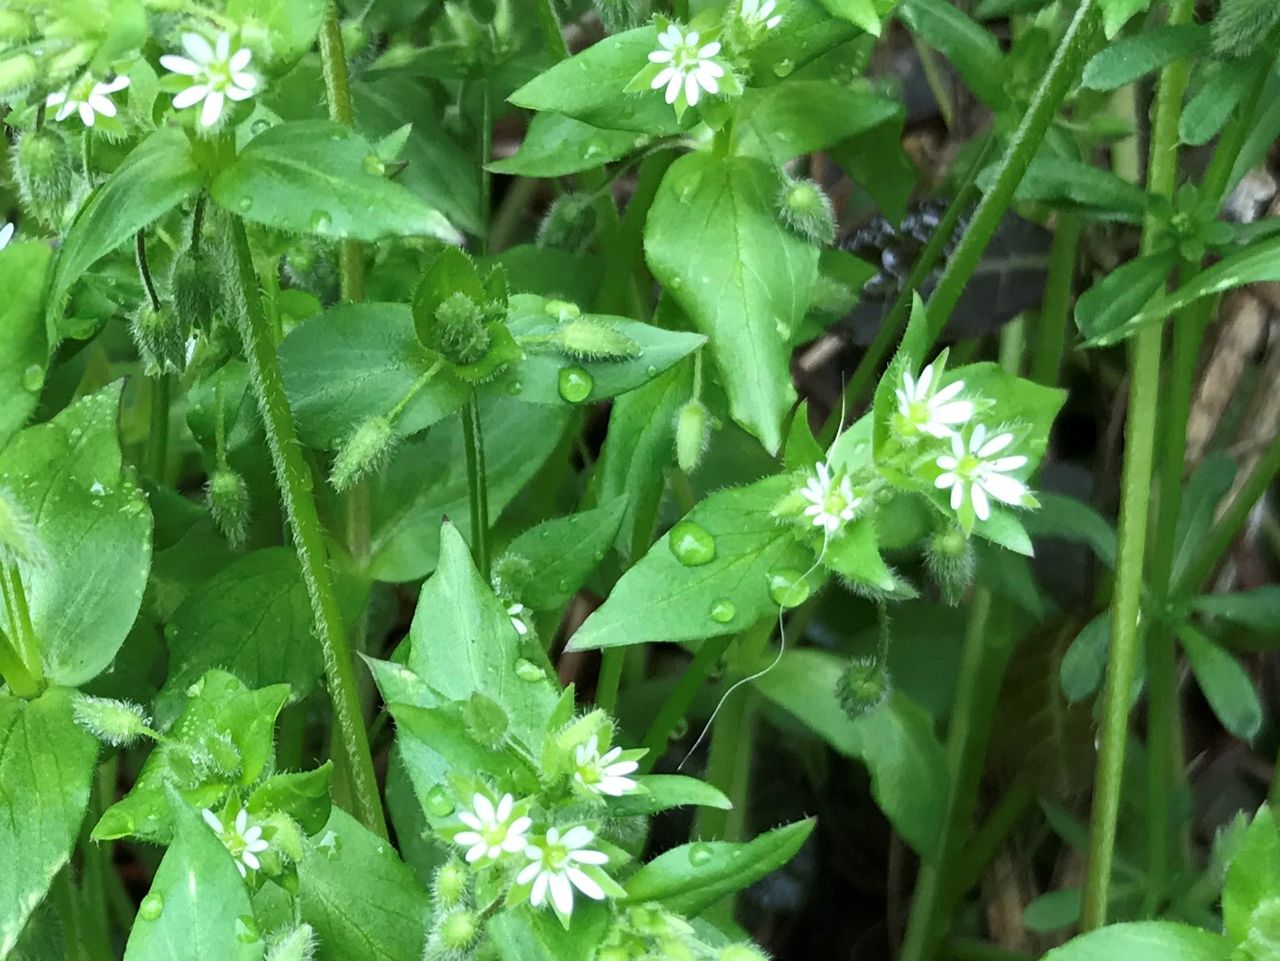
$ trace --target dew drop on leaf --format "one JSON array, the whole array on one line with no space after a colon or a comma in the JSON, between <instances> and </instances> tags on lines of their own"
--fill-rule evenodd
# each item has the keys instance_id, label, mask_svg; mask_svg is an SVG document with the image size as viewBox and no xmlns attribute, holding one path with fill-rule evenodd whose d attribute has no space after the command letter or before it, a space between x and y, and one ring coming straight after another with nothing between
<instances>
[{"instance_id":1,"label":"dew drop on leaf","mask_svg":"<svg viewBox=\"0 0 1280 961\"><path fill-rule=\"evenodd\" d=\"M512 395L519 395L523 389L523 385L518 381L512 381L508 386L508 392Z\"/></svg>"},{"instance_id":2,"label":"dew drop on leaf","mask_svg":"<svg viewBox=\"0 0 1280 961\"><path fill-rule=\"evenodd\" d=\"M241 211L247 211L251 209L253 203L251 197L244 197L238 202L238 206Z\"/></svg>"},{"instance_id":3,"label":"dew drop on leaf","mask_svg":"<svg viewBox=\"0 0 1280 961\"><path fill-rule=\"evenodd\" d=\"M670 549L678 561L688 567L705 565L714 559L716 555L715 540L711 534L695 522L683 520L673 526L669 534Z\"/></svg>"},{"instance_id":4,"label":"dew drop on leaf","mask_svg":"<svg viewBox=\"0 0 1280 961\"><path fill-rule=\"evenodd\" d=\"M807 599L810 593L810 588L808 583L800 572L789 569L784 569L768 574L770 596L774 602L785 608L796 607Z\"/></svg>"},{"instance_id":5,"label":"dew drop on leaf","mask_svg":"<svg viewBox=\"0 0 1280 961\"><path fill-rule=\"evenodd\" d=\"M789 59L782 59L773 65L773 71L779 78L788 76L794 69L794 63Z\"/></svg>"},{"instance_id":6,"label":"dew drop on leaf","mask_svg":"<svg viewBox=\"0 0 1280 961\"><path fill-rule=\"evenodd\" d=\"M558 377L558 388L560 396L569 403L580 403L586 400L594 387L594 379L587 371L579 367L568 367L560 370Z\"/></svg>"},{"instance_id":7,"label":"dew drop on leaf","mask_svg":"<svg viewBox=\"0 0 1280 961\"><path fill-rule=\"evenodd\" d=\"M437 817L446 817L455 811L455 805L451 797L444 787L436 784L428 793L426 797L426 805L428 812Z\"/></svg>"},{"instance_id":8,"label":"dew drop on leaf","mask_svg":"<svg viewBox=\"0 0 1280 961\"><path fill-rule=\"evenodd\" d=\"M688 735L689 725L687 719L681 716L673 726L668 736L669 741L677 741Z\"/></svg>"},{"instance_id":9,"label":"dew drop on leaf","mask_svg":"<svg viewBox=\"0 0 1280 961\"><path fill-rule=\"evenodd\" d=\"M385 166L381 159L375 154L370 154L362 159L362 167L368 173L374 176L382 176L385 172Z\"/></svg>"},{"instance_id":10,"label":"dew drop on leaf","mask_svg":"<svg viewBox=\"0 0 1280 961\"><path fill-rule=\"evenodd\" d=\"M328 213L318 209L311 214L309 223L312 230L317 233L323 234L328 233L331 227L331 219Z\"/></svg>"},{"instance_id":11,"label":"dew drop on leaf","mask_svg":"<svg viewBox=\"0 0 1280 961\"><path fill-rule=\"evenodd\" d=\"M524 681L533 682L542 681L545 677L545 671L532 662L524 658L520 658L516 660L514 667L514 672L518 678Z\"/></svg>"},{"instance_id":12,"label":"dew drop on leaf","mask_svg":"<svg viewBox=\"0 0 1280 961\"><path fill-rule=\"evenodd\" d=\"M715 601L712 605L710 611L710 616L713 621L722 624L726 624L733 620L736 613L736 608L732 601L726 598L722 598Z\"/></svg>"},{"instance_id":13,"label":"dew drop on leaf","mask_svg":"<svg viewBox=\"0 0 1280 961\"><path fill-rule=\"evenodd\" d=\"M713 850L709 844L698 842L690 846L688 853L690 864L696 867L705 865L711 861L714 855Z\"/></svg>"},{"instance_id":14,"label":"dew drop on leaf","mask_svg":"<svg viewBox=\"0 0 1280 961\"><path fill-rule=\"evenodd\" d=\"M143 898L139 907L138 915L142 919L148 921L154 921L161 915L164 905L163 899L161 895L153 892L148 894Z\"/></svg>"},{"instance_id":15,"label":"dew drop on leaf","mask_svg":"<svg viewBox=\"0 0 1280 961\"><path fill-rule=\"evenodd\" d=\"M38 364L30 364L24 371L22 377L22 384L25 389L30 392L38 392L43 385L45 377L45 373L43 367Z\"/></svg>"}]
</instances>

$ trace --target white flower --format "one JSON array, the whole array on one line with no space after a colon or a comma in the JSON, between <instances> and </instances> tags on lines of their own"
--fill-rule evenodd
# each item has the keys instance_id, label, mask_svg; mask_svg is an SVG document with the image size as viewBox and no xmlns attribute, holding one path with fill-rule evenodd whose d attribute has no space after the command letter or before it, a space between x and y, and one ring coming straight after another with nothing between
<instances>
[{"instance_id":1,"label":"white flower","mask_svg":"<svg viewBox=\"0 0 1280 961\"><path fill-rule=\"evenodd\" d=\"M904 372L902 387L895 389L898 402L898 414L903 422L902 426L908 434L918 431L936 438L944 438L954 433L954 427L967 423L974 413L974 405L971 401L953 399L964 389L964 381L955 381L940 390L935 390L934 365L930 364L923 369L917 381L909 371Z\"/></svg>"},{"instance_id":2,"label":"white flower","mask_svg":"<svg viewBox=\"0 0 1280 961\"><path fill-rule=\"evenodd\" d=\"M532 861L516 876L516 884L531 884L530 901L536 908L546 905L549 894L552 905L561 915L569 915L573 909L574 887L593 900L604 900L605 892L599 883L582 870L578 865L599 866L608 863L608 855L585 847L594 840L593 832L581 825L569 829L562 838L556 828L549 829L541 844L530 844L524 852Z\"/></svg>"},{"instance_id":3,"label":"white flower","mask_svg":"<svg viewBox=\"0 0 1280 961\"><path fill-rule=\"evenodd\" d=\"M130 85L130 78L123 76L118 76L111 81L94 83L86 88L85 84L78 85L77 91L69 89L51 94L46 98L46 107L60 107L55 116L56 121L63 121L74 112L78 111L81 120L86 127L93 127L97 116L116 117L117 109L109 95L125 89Z\"/></svg>"},{"instance_id":4,"label":"white flower","mask_svg":"<svg viewBox=\"0 0 1280 961\"><path fill-rule=\"evenodd\" d=\"M1024 466L1028 459L1021 455L994 457L1013 443L1013 435L1007 431L987 440L985 426L979 425L972 430L967 445L958 434L951 435L952 454L937 457L936 464L944 472L935 480L936 488L951 490L950 504L953 510L960 510L966 499L971 502L975 516L982 521L990 517L989 495L1009 505L1022 505L1029 493L1027 486L1006 474Z\"/></svg>"},{"instance_id":5,"label":"white flower","mask_svg":"<svg viewBox=\"0 0 1280 961\"><path fill-rule=\"evenodd\" d=\"M686 101L691 106L697 103L702 91L713 95L719 92L719 79L725 75L724 67L712 59L722 48L718 41L699 46L699 33L693 30L685 34L678 25L672 24L658 36L659 48L648 55L649 62L665 65L653 79L650 86L655 90L666 86L665 99L668 104L674 104L683 90Z\"/></svg>"},{"instance_id":6,"label":"white flower","mask_svg":"<svg viewBox=\"0 0 1280 961\"><path fill-rule=\"evenodd\" d=\"M469 830L457 833L452 839L458 844L468 848L465 858L469 864L482 860L495 861L505 853L516 853L525 849L527 842L525 834L533 823L528 816L514 817L515 798L510 794L504 794L495 807L491 800L482 794L476 793L472 800L472 811L459 812L458 818Z\"/></svg>"},{"instance_id":7,"label":"white flower","mask_svg":"<svg viewBox=\"0 0 1280 961\"><path fill-rule=\"evenodd\" d=\"M199 122L205 128L214 126L220 119L226 99L241 101L252 96L257 86L257 79L246 71L252 57L251 50L241 48L232 53L230 36L225 32L218 35L214 47L201 35L194 33L183 33L182 44L187 56L165 55L160 58L160 64L170 71L193 79L192 85L174 96L173 108L181 110L203 101Z\"/></svg>"},{"instance_id":8,"label":"white flower","mask_svg":"<svg viewBox=\"0 0 1280 961\"><path fill-rule=\"evenodd\" d=\"M639 766L635 760L619 760L623 748L615 747L600 756L598 736L593 734L586 743L577 746L575 750L576 769L573 778L579 785L594 793L616 797L621 796L633 790L637 785L634 780L626 776L635 772Z\"/></svg>"},{"instance_id":9,"label":"white flower","mask_svg":"<svg viewBox=\"0 0 1280 961\"><path fill-rule=\"evenodd\" d=\"M246 869L258 870L261 866L257 855L267 850L269 846L268 842L262 838L262 827L255 824L251 825L246 811L242 808L238 813L231 829L226 828L218 817L210 809L204 809L201 814L205 822L218 836L235 860L236 866L242 877L246 876Z\"/></svg>"},{"instance_id":10,"label":"white flower","mask_svg":"<svg viewBox=\"0 0 1280 961\"><path fill-rule=\"evenodd\" d=\"M0 250L3 250L11 241L14 235L16 228L14 224L5 222L0 227Z\"/></svg>"},{"instance_id":11,"label":"white flower","mask_svg":"<svg viewBox=\"0 0 1280 961\"><path fill-rule=\"evenodd\" d=\"M819 462L815 467L816 474L810 477L799 493L810 503L804 510L804 515L811 518L814 526L822 528L827 535L835 534L845 522L853 520L856 510L863 500L854 494L850 479L846 474L838 483L825 462Z\"/></svg>"},{"instance_id":12,"label":"white flower","mask_svg":"<svg viewBox=\"0 0 1280 961\"><path fill-rule=\"evenodd\" d=\"M530 629L524 618L527 608L522 604L517 602L510 605L506 609L512 624L518 635L522 638L528 635Z\"/></svg>"},{"instance_id":13,"label":"white flower","mask_svg":"<svg viewBox=\"0 0 1280 961\"><path fill-rule=\"evenodd\" d=\"M777 6L777 0L741 0L740 7L740 17L750 26L758 26L763 25L766 30L771 30L778 26L782 19L781 15L775 13Z\"/></svg>"}]
</instances>

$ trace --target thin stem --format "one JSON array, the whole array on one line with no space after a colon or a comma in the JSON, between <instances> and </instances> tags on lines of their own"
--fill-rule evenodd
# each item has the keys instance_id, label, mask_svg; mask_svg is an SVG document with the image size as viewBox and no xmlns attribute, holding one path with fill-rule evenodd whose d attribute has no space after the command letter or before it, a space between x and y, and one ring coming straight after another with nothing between
<instances>
[{"instance_id":1,"label":"thin stem","mask_svg":"<svg viewBox=\"0 0 1280 961\"><path fill-rule=\"evenodd\" d=\"M753 738L755 689L747 686L726 701L713 727L704 779L724 792L734 804L734 818L731 824L730 812L716 808L699 808L692 835L699 840L723 839L736 840L743 826L750 773L751 745ZM729 833L732 825L735 834Z\"/></svg>"},{"instance_id":2,"label":"thin stem","mask_svg":"<svg viewBox=\"0 0 1280 961\"><path fill-rule=\"evenodd\" d=\"M542 184L540 180L530 177L518 177L508 186L492 219L488 235L488 248L490 253L500 252L511 246L512 239L530 208L532 202Z\"/></svg>"},{"instance_id":3,"label":"thin stem","mask_svg":"<svg viewBox=\"0 0 1280 961\"><path fill-rule=\"evenodd\" d=\"M626 648L609 648L602 652L599 674L597 684L595 700L598 707L612 714L615 709L625 661Z\"/></svg>"},{"instance_id":4,"label":"thin stem","mask_svg":"<svg viewBox=\"0 0 1280 961\"><path fill-rule=\"evenodd\" d=\"M463 410L463 422L467 472L470 495L470 513L473 542L473 552L477 567L484 578L488 580L490 570L488 540L489 515L482 428L478 403L474 392Z\"/></svg>"},{"instance_id":5,"label":"thin stem","mask_svg":"<svg viewBox=\"0 0 1280 961\"><path fill-rule=\"evenodd\" d=\"M346 58L337 2L330 4L319 38L320 56L330 120L350 127L354 127L354 113L348 64ZM357 302L364 299L364 247L359 241L343 240L339 246L339 285L341 299L348 302Z\"/></svg>"},{"instance_id":6,"label":"thin stem","mask_svg":"<svg viewBox=\"0 0 1280 961\"><path fill-rule=\"evenodd\" d=\"M1002 794L996 806L967 844L951 888L951 897L956 900L979 882L987 867L1009 835L1036 802L1036 793L1027 781L1019 779Z\"/></svg>"},{"instance_id":7,"label":"thin stem","mask_svg":"<svg viewBox=\"0 0 1280 961\"><path fill-rule=\"evenodd\" d=\"M278 364L275 339L259 293L250 247L243 223L233 217L231 234L238 280L245 309L239 319L250 379L261 415L277 481L307 589L326 668L328 688L334 711L336 761L351 786L356 815L367 828L386 838L386 828L366 732L362 722L358 687L341 613L331 576L326 549L313 492L314 482L295 431Z\"/></svg>"},{"instance_id":8,"label":"thin stem","mask_svg":"<svg viewBox=\"0 0 1280 961\"><path fill-rule=\"evenodd\" d=\"M1061 364L1065 346L1082 224L1079 214L1063 213L1058 216L1056 230L1050 252L1050 261L1031 368L1031 378L1040 383L1052 386L1060 382Z\"/></svg>"},{"instance_id":9,"label":"thin stem","mask_svg":"<svg viewBox=\"0 0 1280 961\"><path fill-rule=\"evenodd\" d=\"M171 390L172 378L170 374L160 373L149 378L150 386L149 432L147 441L145 470L148 477L158 483L164 483L168 459L168 446L170 422Z\"/></svg>"},{"instance_id":10,"label":"thin stem","mask_svg":"<svg viewBox=\"0 0 1280 961\"><path fill-rule=\"evenodd\" d=\"M733 635L725 635L704 641L661 706L644 737L641 745L649 752L640 762L642 771L649 772L659 759L673 730L684 717L706 678L715 664L719 662L733 639Z\"/></svg>"},{"instance_id":11,"label":"thin stem","mask_svg":"<svg viewBox=\"0 0 1280 961\"><path fill-rule=\"evenodd\" d=\"M485 225L479 240L480 255L486 255L489 251L490 222L492 202L492 175L488 168L492 152L492 91L488 78L480 80L482 101L478 170L479 184L480 210Z\"/></svg>"},{"instance_id":12,"label":"thin stem","mask_svg":"<svg viewBox=\"0 0 1280 961\"><path fill-rule=\"evenodd\" d=\"M1089 863L1083 898L1081 926L1086 932L1106 923L1128 729L1130 694L1136 667L1154 448L1157 430L1163 332L1159 325L1140 331L1134 342L1123 470L1115 596L1113 600L1111 634L1090 837ZM1171 198L1177 175L1178 126L1189 73L1189 63L1183 58L1162 69L1157 93L1148 168L1148 193ZM1167 814L1150 834L1152 863L1163 871L1167 852ZM1194 11L1194 0L1175 0L1170 10L1170 24L1188 23ZM1161 701L1169 694L1168 658L1158 652L1157 672L1162 691L1155 696ZM1160 225L1153 219L1145 224L1142 245L1145 253L1153 246ZM1154 777L1167 779L1164 756L1155 759ZM1172 724L1172 716L1161 716L1161 723Z\"/></svg>"},{"instance_id":13,"label":"thin stem","mask_svg":"<svg viewBox=\"0 0 1280 961\"><path fill-rule=\"evenodd\" d=\"M0 584L3 588L4 601L8 612L16 652L37 687L42 689L44 680L43 667L40 649L31 618L29 605L20 572L16 565L6 566L0 565Z\"/></svg>"},{"instance_id":14,"label":"thin stem","mask_svg":"<svg viewBox=\"0 0 1280 961\"><path fill-rule=\"evenodd\" d=\"M140 230L135 234L135 248L136 262L140 277L153 309L159 311L162 305L150 271L145 243L145 232Z\"/></svg>"}]
</instances>

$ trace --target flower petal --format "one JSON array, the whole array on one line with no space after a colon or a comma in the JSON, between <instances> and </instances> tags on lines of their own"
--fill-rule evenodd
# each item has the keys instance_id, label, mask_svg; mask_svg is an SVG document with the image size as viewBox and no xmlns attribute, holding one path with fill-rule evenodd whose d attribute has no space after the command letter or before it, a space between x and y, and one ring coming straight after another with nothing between
<instances>
[{"instance_id":1,"label":"flower petal","mask_svg":"<svg viewBox=\"0 0 1280 961\"><path fill-rule=\"evenodd\" d=\"M549 883L552 901L557 911L565 915L571 914L573 907L573 889L566 876L562 874L554 874L549 877Z\"/></svg>"},{"instance_id":2,"label":"flower petal","mask_svg":"<svg viewBox=\"0 0 1280 961\"><path fill-rule=\"evenodd\" d=\"M1002 457L990 462L986 465L991 471L1005 473L1019 469L1026 465L1028 458L1022 455L1013 455Z\"/></svg>"},{"instance_id":3,"label":"flower petal","mask_svg":"<svg viewBox=\"0 0 1280 961\"><path fill-rule=\"evenodd\" d=\"M192 32L188 32L181 35L181 42L184 49L195 62L202 64L209 64L214 58L214 51L210 44L202 35Z\"/></svg>"},{"instance_id":4,"label":"flower petal","mask_svg":"<svg viewBox=\"0 0 1280 961\"><path fill-rule=\"evenodd\" d=\"M517 884L526 884L532 881L539 873L541 869L541 864L535 861L528 864L517 874L515 880Z\"/></svg>"},{"instance_id":5,"label":"flower petal","mask_svg":"<svg viewBox=\"0 0 1280 961\"><path fill-rule=\"evenodd\" d=\"M482 822L491 823L496 820L496 814L495 809L490 799L480 793L476 793L473 797L472 802L473 809Z\"/></svg>"},{"instance_id":6,"label":"flower petal","mask_svg":"<svg viewBox=\"0 0 1280 961\"><path fill-rule=\"evenodd\" d=\"M999 474L990 474L980 478L979 485L993 497L1007 504L1016 506L1021 504L1023 498L1028 492L1027 486L1014 478Z\"/></svg>"},{"instance_id":7,"label":"flower petal","mask_svg":"<svg viewBox=\"0 0 1280 961\"><path fill-rule=\"evenodd\" d=\"M214 126L221 117L225 100L224 93L212 89L205 98L199 119L201 126L208 128Z\"/></svg>"},{"instance_id":8,"label":"flower petal","mask_svg":"<svg viewBox=\"0 0 1280 961\"><path fill-rule=\"evenodd\" d=\"M671 62L674 56L672 51L663 49L651 52L648 56L649 62L656 63L667 63Z\"/></svg>"},{"instance_id":9,"label":"flower petal","mask_svg":"<svg viewBox=\"0 0 1280 961\"><path fill-rule=\"evenodd\" d=\"M246 850L241 853L241 859L246 866L254 870L260 869L261 865L257 857L251 851Z\"/></svg>"},{"instance_id":10,"label":"flower petal","mask_svg":"<svg viewBox=\"0 0 1280 961\"><path fill-rule=\"evenodd\" d=\"M222 834L224 829L221 820L208 809L202 809L202 818L208 826L218 834ZM11 228L13 225L7 225Z\"/></svg>"},{"instance_id":11,"label":"flower petal","mask_svg":"<svg viewBox=\"0 0 1280 961\"><path fill-rule=\"evenodd\" d=\"M593 865L603 865L608 863L609 859L608 855L602 852L588 849L569 852L568 861L584 864Z\"/></svg>"},{"instance_id":12,"label":"flower petal","mask_svg":"<svg viewBox=\"0 0 1280 961\"><path fill-rule=\"evenodd\" d=\"M249 64L252 58L252 52L247 48L241 48L232 55L227 62L228 68L232 73L243 71Z\"/></svg>"},{"instance_id":13,"label":"flower petal","mask_svg":"<svg viewBox=\"0 0 1280 961\"><path fill-rule=\"evenodd\" d=\"M180 91L173 99L173 107L178 110L185 109L203 100L209 93L208 86L198 84Z\"/></svg>"},{"instance_id":14,"label":"flower petal","mask_svg":"<svg viewBox=\"0 0 1280 961\"><path fill-rule=\"evenodd\" d=\"M693 106L697 104L700 94L700 88L697 77L696 70L686 75L684 83L684 90L686 99L689 105Z\"/></svg>"},{"instance_id":15,"label":"flower petal","mask_svg":"<svg viewBox=\"0 0 1280 961\"><path fill-rule=\"evenodd\" d=\"M580 848L589 843L594 839L594 833L589 829L582 825L578 825L566 832L561 842L564 847L571 849L575 849Z\"/></svg>"},{"instance_id":16,"label":"flower petal","mask_svg":"<svg viewBox=\"0 0 1280 961\"><path fill-rule=\"evenodd\" d=\"M977 457L987 458L1003 450L1013 443L1013 434L1009 432L1005 432L995 436L976 450ZM975 443L978 434L975 430Z\"/></svg>"},{"instance_id":17,"label":"flower petal","mask_svg":"<svg viewBox=\"0 0 1280 961\"><path fill-rule=\"evenodd\" d=\"M576 868L569 867L566 872L570 881L584 894L590 898L597 901L605 899L605 893L599 884L584 872Z\"/></svg>"},{"instance_id":18,"label":"flower petal","mask_svg":"<svg viewBox=\"0 0 1280 961\"><path fill-rule=\"evenodd\" d=\"M187 58L177 55L162 55L159 59L160 65L170 72L192 77L203 75L204 67Z\"/></svg>"},{"instance_id":19,"label":"flower petal","mask_svg":"<svg viewBox=\"0 0 1280 961\"><path fill-rule=\"evenodd\" d=\"M540 907L545 903L548 885L548 875L545 873L539 873L534 880L530 896L531 903L536 907Z\"/></svg>"},{"instance_id":20,"label":"flower petal","mask_svg":"<svg viewBox=\"0 0 1280 961\"><path fill-rule=\"evenodd\" d=\"M990 516L990 512L989 501L983 488L980 484L974 483L971 487L970 497L973 505L975 515L980 520L986 521Z\"/></svg>"}]
</instances>

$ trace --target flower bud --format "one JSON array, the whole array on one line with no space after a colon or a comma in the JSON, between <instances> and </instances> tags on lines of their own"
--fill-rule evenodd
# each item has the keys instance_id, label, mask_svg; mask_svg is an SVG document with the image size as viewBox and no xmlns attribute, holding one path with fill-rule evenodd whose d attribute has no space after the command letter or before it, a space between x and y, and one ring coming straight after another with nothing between
<instances>
[{"instance_id":1,"label":"flower bud","mask_svg":"<svg viewBox=\"0 0 1280 961\"><path fill-rule=\"evenodd\" d=\"M490 349L491 337L485 325L487 317L485 309L463 292L456 292L444 300L435 311L434 322L430 330L431 342L426 345L437 351L452 363L463 366L478 363Z\"/></svg>"},{"instance_id":2,"label":"flower bud","mask_svg":"<svg viewBox=\"0 0 1280 961\"><path fill-rule=\"evenodd\" d=\"M522 555L506 552L492 564L491 581L495 591L500 597L511 599L521 597L523 590L533 577L535 572L532 563Z\"/></svg>"},{"instance_id":3,"label":"flower bud","mask_svg":"<svg viewBox=\"0 0 1280 961\"><path fill-rule=\"evenodd\" d=\"M783 223L795 232L815 244L828 245L834 241L836 233L836 225L833 207L829 198L819 185L813 180L788 180L783 184L778 200L779 213Z\"/></svg>"},{"instance_id":4,"label":"flower bud","mask_svg":"<svg viewBox=\"0 0 1280 961\"><path fill-rule=\"evenodd\" d=\"M1280 957L1280 898L1272 897L1260 902L1249 917L1249 927L1244 946L1259 961Z\"/></svg>"},{"instance_id":5,"label":"flower bud","mask_svg":"<svg viewBox=\"0 0 1280 961\"><path fill-rule=\"evenodd\" d=\"M675 436L677 463L684 472L691 473L697 468L708 446L711 432L712 420L709 410L701 400L691 399L680 408L676 415Z\"/></svg>"},{"instance_id":6,"label":"flower bud","mask_svg":"<svg viewBox=\"0 0 1280 961\"><path fill-rule=\"evenodd\" d=\"M444 916L440 922L436 933L440 944L445 950L455 952L464 951L472 946L478 938L480 929L479 917L473 912L465 909L458 909Z\"/></svg>"},{"instance_id":7,"label":"flower bud","mask_svg":"<svg viewBox=\"0 0 1280 961\"><path fill-rule=\"evenodd\" d=\"M592 196L582 194L570 193L557 198L549 208L537 232L536 241L538 246L555 248L571 252L578 252L590 241L597 228L597 217Z\"/></svg>"},{"instance_id":8,"label":"flower bud","mask_svg":"<svg viewBox=\"0 0 1280 961\"><path fill-rule=\"evenodd\" d=\"M746 944L735 944L722 948L716 961L769 961L768 957L764 952L754 945Z\"/></svg>"},{"instance_id":9,"label":"flower bud","mask_svg":"<svg viewBox=\"0 0 1280 961\"><path fill-rule=\"evenodd\" d=\"M312 961L316 948L316 938L312 928L305 923L299 925L274 941L266 954L266 961Z\"/></svg>"},{"instance_id":10,"label":"flower bud","mask_svg":"<svg viewBox=\"0 0 1280 961\"><path fill-rule=\"evenodd\" d=\"M14 565L21 561L36 566L43 566L47 559L46 551L34 523L28 513L6 488L0 487L0 567Z\"/></svg>"},{"instance_id":11,"label":"flower bud","mask_svg":"<svg viewBox=\"0 0 1280 961\"><path fill-rule=\"evenodd\" d=\"M23 91L35 80L38 70L36 60L28 53L19 53L0 61L0 96L14 95Z\"/></svg>"},{"instance_id":12,"label":"flower bud","mask_svg":"<svg viewBox=\"0 0 1280 961\"><path fill-rule=\"evenodd\" d=\"M242 476L228 468L219 468L210 476L206 490L206 503L216 526L234 549L240 547L246 536L250 514L250 498L247 486Z\"/></svg>"},{"instance_id":13,"label":"flower bud","mask_svg":"<svg viewBox=\"0 0 1280 961\"><path fill-rule=\"evenodd\" d=\"M203 779L234 777L239 774L242 766L242 760L240 751L234 740L226 733L218 732L204 736L195 751L195 759Z\"/></svg>"},{"instance_id":14,"label":"flower bud","mask_svg":"<svg viewBox=\"0 0 1280 961\"><path fill-rule=\"evenodd\" d=\"M443 910L459 906L467 896L470 878L466 870L456 859L447 862L436 871L432 886L432 891L437 908Z\"/></svg>"},{"instance_id":15,"label":"flower bud","mask_svg":"<svg viewBox=\"0 0 1280 961\"><path fill-rule=\"evenodd\" d=\"M563 353L575 359L587 361L619 362L640 356L642 350L638 343L617 329L613 324L588 317L580 317L563 324L549 335L549 343Z\"/></svg>"},{"instance_id":16,"label":"flower bud","mask_svg":"<svg viewBox=\"0 0 1280 961\"><path fill-rule=\"evenodd\" d=\"M0 40L9 41L22 41L32 34L34 27L33 23L29 16L16 10L9 10L0 8Z\"/></svg>"},{"instance_id":17,"label":"flower bud","mask_svg":"<svg viewBox=\"0 0 1280 961\"><path fill-rule=\"evenodd\" d=\"M973 547L960 529L953 527L937 532L930 538L925 551L926 566L934 580L940 588L947 603L954 606L960 602L973 580L975 564Z\"/></svg>"},{"instance_id":18,"label":"flower bud","mask_svg":"<svg viewBox=\"0 0 1280 961\"><path fill-rule=\"evenodd\" d=\"M891 681L886 667L878 659L870 657L853 657L837 682L836 694L845 713L852 719L857 719L877 709L886 702L891 692Z\"/></svg>"},{"instance_id":19,"label":"flower bud","mask_svg":"<svg viewBox=\"0 0 1280 961\"><path fill-rule=\"evenodd\" d=\"M375 472L384 464L395 445L396 439L391 422L386 417L376 416L366 420L352 433L339 450L332 467L330 479L336 491L345 491L366 476Z\"/></svg>"},{"instance_id":20,"label":"flower bud","mask_svg":"<svg viewBox=\"0 0 1280 961\"><path fill-rule=\"evenodd\" d=\"M59 133L47 129L31 131L22 135L15 149L12 161L14 178L23 203L38 219L47 224L56 225L61 222L72 194L73 166L65 139Z\"/></svg>"},{"instance_id":21,"label":"flower bud","mask_svg":"<svg viewBox=\"0 0 1280 961\"><path fill-rule=\"evenodd\" d=\"M174 310L178 318L187 325L204 331L211 330L214 320L223 310L223 292L219 279L217 262L207 251L187 248L174 258L170 275L170 289Z\"/></svg>"},{"instance_id":22,"label":"flower bud","mask_svg":"<svg viewBox=\"0 0 1280 961\"><path fill-rule=\"evenodd\" d=\"M187 328L165 305L157 309L148 302L144 302L133 315L130 329L136 348L148 372L159 373L182 370L185 366L187 335Z\"/></svg>"},{"instance_id":23,"label":"flower bud","mask_svg":"<svg viewBox=\"0 0 1280 961\"><path fill-rule=\"evenodd\" d=\"M149 736L151 720L142 706L127 701L76 694L72 704L74 719L81 726L103 742L115 747L124 747L130 745L140 737Z\"/></svg>"}]
</instances>

